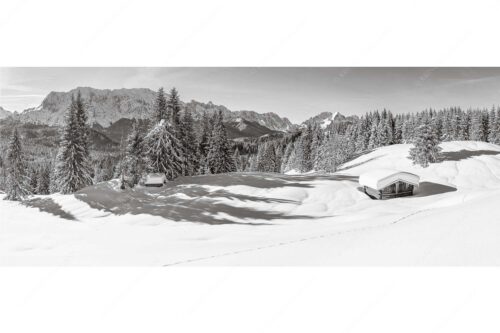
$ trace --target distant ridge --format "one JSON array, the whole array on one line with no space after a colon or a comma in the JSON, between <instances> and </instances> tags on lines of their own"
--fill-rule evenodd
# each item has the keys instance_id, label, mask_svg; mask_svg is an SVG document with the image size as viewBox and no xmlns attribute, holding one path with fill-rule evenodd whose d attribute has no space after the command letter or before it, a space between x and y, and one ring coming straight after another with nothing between
<instances>
[{"instance_id":1,"label":"distant ridge","mask_svg":"<svg viewBox=\"0 0 500 333\"><path fill-rule=\"evenodd\" d=\"M79 91L86 102L90 122L106 128L121 119L146 119L150 117L153 108L156 92L148 88L120 89L97 89L89 87L79 87L67 92L50 92L38 107L27 109L16 115L21 122L28 123L35 123L50 125L62 125L64 121L64 116L73 95ZM182 107L190 110L193 114L194 119L200 119L204 112L212 113L222 111L225 121L233 121L240 118L257 123L274 131L289 131L295 127L287 118L281 117L274 113L265 113L261 114L253 111L232 111L221 105L216 105L211 102L205 103L193 101L186 103L182 103Z\"/></svg>"}]
</instances>

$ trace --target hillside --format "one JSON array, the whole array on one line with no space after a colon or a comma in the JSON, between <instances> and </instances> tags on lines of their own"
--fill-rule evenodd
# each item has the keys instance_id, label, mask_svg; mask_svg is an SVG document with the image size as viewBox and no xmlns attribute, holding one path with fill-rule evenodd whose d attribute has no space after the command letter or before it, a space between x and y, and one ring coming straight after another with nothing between
<instances>
[{"instance_id":1,"label":"hillside","mask_svg":"<svg viewBox=\"0 0 500 333\"><path fill-rule=\"evenodd\" d=\"M179 178L164 188L142 188L120 191L117 181L101 183L83 190L75 195L54 195L37 198L29 204L32 208L0 200L0 206L5 218L0 221L0 265L38 264L69 265L373 265L500 265L499 251L500 217L500 146L481 142L443 142L442 160L425 169L412 165L407 156L410 145L397 145L380 148L362 155L346 164L335 174L280 175L276 174L241 173ZM421 175L421 184L415 196L382 201L372 200L358 189L357 177L365 171L380 167L401 169Z\"/></svg>"}]
</instances>

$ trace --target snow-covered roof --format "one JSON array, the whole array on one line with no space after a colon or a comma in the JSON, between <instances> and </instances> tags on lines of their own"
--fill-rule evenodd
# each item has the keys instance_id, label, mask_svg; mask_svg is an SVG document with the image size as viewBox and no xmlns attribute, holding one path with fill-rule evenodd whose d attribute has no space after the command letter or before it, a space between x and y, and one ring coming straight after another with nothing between
<instances>
[{"instance_id":1,"label":"snow-covered roof","mask_svg":"<svg viewBox=\"0 0 500 333\"><path fill-rule=\"evenodd\" d=\"M378 190L380 190L398 181L402 181L413 185L418 186L420 178L419 176L411 173L392 169L376 169L367 172L360 175L359 180L360 185L369 187Z\"/></svg>"},{"instance_id":2,"label":"snow-covered roof","mask_svg":"<svg viewBox=\"0 0 500 333\"><path fill-rule=\"evenodd\" d=\"M162 184L165 182L166 178L164 174L162 173L151 173L146 175L145 184Z\"/></svg>"}]
</instances>

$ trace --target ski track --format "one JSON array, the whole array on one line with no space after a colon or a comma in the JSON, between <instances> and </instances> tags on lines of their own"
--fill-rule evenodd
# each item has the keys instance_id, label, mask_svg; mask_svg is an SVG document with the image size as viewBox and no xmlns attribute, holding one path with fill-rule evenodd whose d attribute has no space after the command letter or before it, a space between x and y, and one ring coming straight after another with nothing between
<instances>
[{"instance_id":1,"label":"ski track","mask_svg":"<svg viewBox=\"0 0 500 333\"><path fill-rule=\"evenodd\" d=\"M371 230L396 224L418 214L435 209L436 208L428 208L415 211L409 214L403 216L395 220L385 224L381 224L348 230L340 231L302 238L288 241L284 241L263 246L234 251L208 256L189 259L179 261L162 265L162 267L166 267L175 266L197 262L229 256L241 254L243 253L254 252L266 249L279 247L299 243L320 239L334 237L340 235Z\"/></svg>"}]
</instances>

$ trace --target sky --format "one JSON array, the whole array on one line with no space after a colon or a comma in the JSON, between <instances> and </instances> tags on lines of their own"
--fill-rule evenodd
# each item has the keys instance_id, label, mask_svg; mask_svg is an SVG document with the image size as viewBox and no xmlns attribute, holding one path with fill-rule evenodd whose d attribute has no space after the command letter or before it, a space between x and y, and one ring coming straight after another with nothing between
<instances>
[{"instance_id":1,"label":"sky","mask_svg":"<svg viewBox=\"0 0 500 333\"><path fill-rule=\"evenodd\" d=\"M87 86L103 89L136 88L149 88L155 90L162 86L167 90L175 86L179 92L183 101L194 100L224 105L232 110L252 110L260 113L271 112L287 117L294 123L299 123L321 112L339 112L345 115L361 115L370 111L386 108L395 113L417 112L430 107L437 109L450 106L473 107L488 107L500 104L500 68L315 68L272 68L268 67L250 68L161 68L107 67L97 68L85 67L63 68L56 67L42 68L31 67L27 68L0 68L0 106L11 111L19 111L39 105L50 91L68 91L79 86Z\"/></svg>"}]
</instances>

